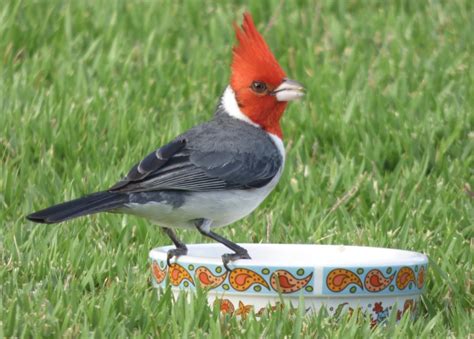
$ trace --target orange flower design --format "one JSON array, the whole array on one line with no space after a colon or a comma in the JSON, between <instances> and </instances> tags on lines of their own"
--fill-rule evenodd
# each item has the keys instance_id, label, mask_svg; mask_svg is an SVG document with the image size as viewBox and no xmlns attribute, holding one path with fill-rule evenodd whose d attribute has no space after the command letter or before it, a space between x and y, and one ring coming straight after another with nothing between
<instances>
[{"instance_id":1,"label":"orange flower design","mask_svg":"<svg viewBox=\"0 0 474 339\"><path fill-rule=\"evenodd\" d=\"M231 301L228 299L221 299L219 300L220 304L220 312L224 314L233 314L235 310L235 308Z\"/></svg>"},{"instance_id":2,"label":"orange flower design","mask_svg":"<svg viewBox=\"0 0 474 339\"><path fill-rule=\"evenodd\" d=\"M252 305L246 305L241 301L239 301L239 307L236 312L235 314L242 317L242 319L246 319L247 315L252 311L253 307Z\"/></svg>"}]
</instances>

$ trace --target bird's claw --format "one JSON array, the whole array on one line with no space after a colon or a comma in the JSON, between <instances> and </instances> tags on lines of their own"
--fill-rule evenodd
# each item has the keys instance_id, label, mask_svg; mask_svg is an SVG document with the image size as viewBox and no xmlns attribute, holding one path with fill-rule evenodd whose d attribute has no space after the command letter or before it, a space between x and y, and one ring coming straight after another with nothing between
<instances>
[{"instance_id":1,"label":"bird's claw","mask_svg":"<svg viewBox=\"0 0 474 339\"><path fill-rule=\"evenodd\" d=\"M241 259L251 259L247 251L242 251L244 252L228 253L222 255L222 259L223 265L228 272L233 271L229 268L228 264L233 261Z\"/></svg>"},{"instance_id":2,"label":"bird's claw","mask_svg":"<svg viewBox=\"0 0 474 339\"><path fill-rule=\"evenodd\" d=\"M178 258L179 256L186 255L187 253L187 248L185 247L179 247L177 248L176 248L168 250L167 255L167 262L168 268L171 264L171 259L174 257Z\"/></svg>"}]
</instances>

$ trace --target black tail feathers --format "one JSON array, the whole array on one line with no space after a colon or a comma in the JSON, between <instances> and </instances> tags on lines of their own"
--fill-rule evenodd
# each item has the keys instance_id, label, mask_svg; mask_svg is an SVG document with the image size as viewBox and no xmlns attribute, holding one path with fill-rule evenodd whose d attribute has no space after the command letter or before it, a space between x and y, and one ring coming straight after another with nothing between
<instances>
[{"instance_id":1,"label":"black tail feathers","mask_svg":"<svg viewBox=\"0 0 474 339\"><path fill-rule=\"evenodd\" d=\"M127 195L123 193L105 192L99 192L77 199L59 204L31 214L26 218L34 222L47 224L56 223L86 215L92 214L117 208L128 201Z\"/></svg>"}]
</instances>

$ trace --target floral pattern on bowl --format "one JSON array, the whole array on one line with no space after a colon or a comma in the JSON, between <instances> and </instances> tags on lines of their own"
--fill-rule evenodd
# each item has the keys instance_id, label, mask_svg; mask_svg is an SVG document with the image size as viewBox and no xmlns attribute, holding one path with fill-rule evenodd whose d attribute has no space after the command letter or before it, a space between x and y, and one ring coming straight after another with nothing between
<instances>
[{"instance_id":1,"label":"floral pattern on bowl","mask_svg":"<svg viewBox=\"0 0 474 339\"><path fill-rule=\"evenodd\" d=\"M247 244L242 244L249 252L253 259L236 261L231 264L231 270L227 271L222 264L220 257L227 249L217 244L198 244L189 246L189 255L180 257L167 266L166 254L169 247L158 248L150 252L153 285L158 288L170 285L174 293L184 290L194 290L199 287L207 288L209 303L219 302L221 312L245 317L251 310L258 315L268 309L275 309L289 302L295 307L302 299L308 312L315 311L324 306L331 315L337 317L346 312L370 315L374 325L382 322L393 312L397 312L397 320L408 310L415 314L425 285L429 259L421 253L380 248L332 245Z\"/></svg>"}]
</instances>

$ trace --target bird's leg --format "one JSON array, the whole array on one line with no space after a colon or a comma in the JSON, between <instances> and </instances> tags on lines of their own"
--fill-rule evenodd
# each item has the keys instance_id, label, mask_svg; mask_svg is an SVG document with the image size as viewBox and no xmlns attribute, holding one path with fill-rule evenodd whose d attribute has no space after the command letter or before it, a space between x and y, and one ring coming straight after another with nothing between
<instances>
[{"instance_id":1,"label":"bird's leg","mask_svg":"<svg viewBox=\"0 0 474 339\"><path fill-rule=\"evenodd\" d=\"M229 262L241 259L251 259L246 249L234 243L215 233L210 230L210 226L213 221L206 219L199 219L195 221L196 227L201 234L210 238L224 245L234 251L236 253L227 253L222 255L222 259L224 267L229 271L232 271L228 266Z\"/></svg>"},{"instance_id":2,"label":"bird's leg","mask_svg":"<svg viewBox=\"0 0 474 339\"><path fill-rule=\"evenodd\" d=\"M182 255L186 255L188 250L185 244L178 239L176 234L172 229L162 227L163 231L167 234L172 241L176 247L175 249L170 249L167 253L167 263L169 267L171 265L170 260L174 257L178 257Z\"/></svg>"}]
</instances>

